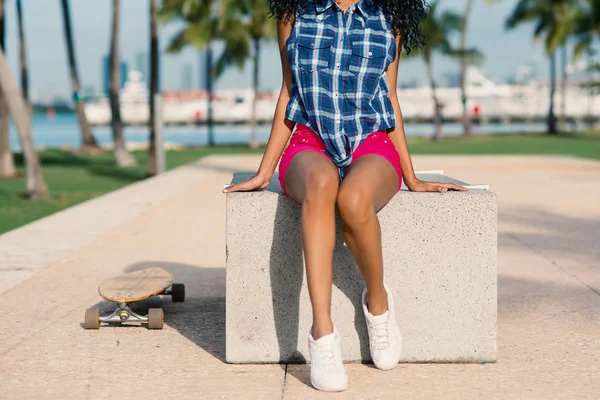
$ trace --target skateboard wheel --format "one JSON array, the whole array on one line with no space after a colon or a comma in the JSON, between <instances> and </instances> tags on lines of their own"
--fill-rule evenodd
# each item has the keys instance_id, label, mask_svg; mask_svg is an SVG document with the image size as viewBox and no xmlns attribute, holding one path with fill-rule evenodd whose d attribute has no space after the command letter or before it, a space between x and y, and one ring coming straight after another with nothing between
<instances>
[{"instance_id":1,"label":"skateboard wheel","mask_svg":"<svg viewBox=\"0 0 600 400\"><path fill-rule=\"evenodd\" d=\"M99 308L90 308L85 311L85 318L84 325L85 329L99 329L100 325L100 312Z\"/></svg>"},{"instance_id":2,"label":"skateboard wheel","mask_svg":"<svg viewBox=\"0 0 600 400\"><path fill-rule=\"evenodd\" d=\"M176 283L172 284L171 292L172 300L174 302L184 302L185 300L185 288L184 284L180 283Z\"/></svg>"},{"instance_id":3,"label":"skateboard wheel","mask_svg":"<svg viewBox=\"0 0 600 400\"><path fill-rule=\"evenodd\" d=\"M148 318L148 328L151 329L161 329L163 328L164 320L164 313L162 308L151 308L153 309L149 309Z\"/></svg>"}]
</instances>

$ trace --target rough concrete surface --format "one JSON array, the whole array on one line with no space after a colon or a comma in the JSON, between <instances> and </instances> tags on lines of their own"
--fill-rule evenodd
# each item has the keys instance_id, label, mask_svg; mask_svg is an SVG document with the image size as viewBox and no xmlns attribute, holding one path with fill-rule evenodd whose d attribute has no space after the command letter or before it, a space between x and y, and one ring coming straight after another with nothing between
<instances>
[{"instance_id":1,"label":"rough concrete surface","mask_svg":"<svg viewBox=\"0 0 600 400\"><path fill-rule=\"evenodd\" d=\"M378 215L381 222L386 283L394 293L397 317L403 334L403 362L492 362L496 360L497 282L497 214L495 194L484 190L473 190L468 192L424 193L399 192ZM300 206L282 194L274 177L270 189L260 192L227 194L226 361L236 363L303 362L309 357L307 335L312 323L312 314L303 263L300 227ZM337 244L334 255L334 290L332 296L333 319L344 344L344 361L370 361L367 332L360 301L364 285L353 258L344 246L338 220ZM420 179L434 180L435 176L427 176ZM233 182L241 180L237 173ZM438 180L450 180L442 176Z\"/></svg>"},{"instance_id":2,"label":"rough concrete surface","mask_svg":"<svg viewBox=\"0 0 600 400\"><path fill-rule=\"evenodd\" d=\"M225 363L225 196L221 193L222 185L230 181L234 169L256 169L260 157L210 157L184 171L176 170L160 184L153 180L139 183L147 186L147 196L160 192L164 199L132 216L121 220L117 211L111 228L70 252L42 266L20 283L0 293L0 399L200 398L213 399L300 399L323 398L366 399L424 398L497 399L595 399L600 397L600 262L600 163L574 159L535 157L414 157L416 169L444 169L447 174L467 182L488 183L498 196L498 361L492 364L402 364L392 371L381 372L366 364L347 364L350 381L349 391L334 395L317 392L308 385L308 365L233 365ZM187 285L187 303L172 304L169 299L157 299L138 305L142 309L162 304L166 312L166 325L163 331L149 331L141 327L103 327L98 331L86 331L81 327L85 309L98 304L104 309L111 308L97 296L97 285L114 274L154 265L164 267ZM20 246L38 249L48 237L27 235L26 226ZM199 180L173 192L177 181L193 170ZM107 214L90 212L80 216L87 223L106 223ZM31 250L31 261L36 263L36 250Z\"/></svg>"}]
</instances>

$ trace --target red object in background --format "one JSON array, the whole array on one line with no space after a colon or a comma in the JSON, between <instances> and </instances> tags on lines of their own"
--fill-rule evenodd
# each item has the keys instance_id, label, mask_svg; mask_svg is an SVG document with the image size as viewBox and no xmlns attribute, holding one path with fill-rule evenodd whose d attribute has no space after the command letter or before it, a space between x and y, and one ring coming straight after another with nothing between
<instances>
[{"instance_id":1,"label":"red object in background","mask_svg":"<svg viewBox=\"0 0 600 400\"><path fill-rule=\"evenodd\" d=\"M473 108L473 116L475 117L479 117L480 115L480 107L476 104Z\"/></svg>"},{"instance_id":2,"label":"red object in background","mask_svg":"<svg viewBox=\"0 0 600 400\"><path fill-rule=\"evenodd\" d=\"M206 98L207 96L206 92L202 90L189 90L187 91L163 91L162 94L164 100L169 101L179 101L198 100Z\"/></svg>"},{"instance_id":3,"label":"red object in background","mask_svg":"<svg viewBox=\"0 0 600 400\"><path fill-rule=\"evenodd\" d=\"M202 111L196 111L194 115L194 117L196 121L200 121L203 117L202 113L200 112Z\"/></svg>"}]
</instances>

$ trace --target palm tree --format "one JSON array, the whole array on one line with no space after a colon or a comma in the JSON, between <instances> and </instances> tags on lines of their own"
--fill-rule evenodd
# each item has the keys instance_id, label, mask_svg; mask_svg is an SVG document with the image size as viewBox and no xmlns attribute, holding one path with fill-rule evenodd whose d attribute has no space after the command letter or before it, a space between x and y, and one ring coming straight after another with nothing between
<instances>
[{"instance_id":1,"label":"palm tree","mask_svg":"<svg viewBox=\"0 0 600 400\"><path fill-rule=\"evenodd\" d=\"M560 46L561 68L562 72L561 87L561 109L559 121L559 130L563 132L566 128L566 94L568 86L568 54L567 43L574 35L576 27L576 19L580 11L579 4L574 0L555 0L555 5L558 22L558 29L552 29L551 33L553 37L550 39L549 46L558 49Z\"/></svg>"},{"instance_id":2,"label":"palm tree","mask_svg":"<svg viewBox=\"0 0 600 400\"><path fill-rule=\"evenodd\" d=\"M35 150L31 130L31 122L30 113L18 89L11 72L3 50L0 50L0 85L3 91L5 99L18 131L23 150L25 160L27 181L27 191L30 198L44 198L48 195L38 156Z\"/></svg>"},{"instance_id":3,"label":"palm tree","mask_svg":"<svg viewBox=\"0 0 600 400\"><path fill-rule=\"evenodd\" d=\"M259 0L237 1L226 0L221 4L224 9L221 15L221 36L227 46L221 57L216 64L216 73L218 77L229 65L236 64L241 70L250 57L253 67L252 79L253 99L251 117L251 131L250 148L258 148L257 135L257 117L256 113L258 96L259 80L259 61L262 41L276 38L276 27L275 20L268 17L269 13L269 0Z\"/></svg>"},{"instance_id":4,"label":"palm tree","mask_svg":"<svg viewBox=\"0 0 600 400\"><path fill-rule=\"evenodd\" d=\"M214 67L214 78L219 77L227 67L234 65L242 69L248 59L252 59L253 69L252 80L253 96L250 147L257 147L256 132L256 106L258 98L259 76L259 60L262 42L276 37L276 27L275 20L268 17L269 9L269 0L253 0L243 1L221 0L216 11L215 5L212 1L200 2L189 0L167 0L163 5L163 13L166 21L176 18L183 19L188 25L174 37L169 48L170 51L177 51L190 44L200 48L208 48L212 40L217 39L224 41L225 47ZM209 51L208 56L212 56Z\"/></svg>"},{"instance_id":5,"label":"palm tree","mask_svg":"<svg viewBox=\"0 0 600 400\"><path fill-rule=\"evenodd\" d=\"M82 145L80 150L95 152L101 150L95 138L92 133L90 125L85 114L83 105L79 100L78 94L80 90L80 86L75 55L71 24L69 5L68 0L61 0L64 25L65 40L67 49L69 69L70 69L71 83L72 89L74 93L75 106L76 112L80 127L82 140Z\"/></svg>"},{"instance_id":6,"label":"palm tree","mask_svg":"<svg viewBox=\"0 0 600 400\"><path fill-rule=\"evenodd\" d=\"M587 68L589 81L580 86L588 90L589 96L600 93L600 81L594 79L594 74L600 70L600 64L594 63L594 56L596 52L593 48L594 39L600 38L600 0L588 0L580 2L580 7L574 9L571 18L573 25L572 34L575 44L572 58L576 59L587 54ZM591 118L591 110L588 105L588 118Z\"/></svg>"},{"instance_id":7,"label":"palm tree","mask_svg":"<svg viewBox=\"0 0 600 400\"><path fill-rule=\"evenodd\" d=\"M585 0L579 3L578 2L579 7L573 7L570 20L572 21L572 35L575 39L574 58L577 58L583 55L591 48L594 38L600 38L600 0Z\"/></svg>"},{"instance_id":8,"label":"palm tree","mask_svg":"<svg viewBox=\"0 0 600 400\"><path fill-rule=\"evenodd\" d=\"M467 61L466 46L467 24L473 4L473 0L468 0L462 17L463 23L460 31L461 37L460 41L461 45L460 51L461 51L460 57L461 69L461 100L463 108L463 120L464 128L463 135L467 137L471 136L471 119L469 115L468 108L466 90L466 79Z\"/></svg>"},{"instance_id":9,"label":"palm tree","mask_svg":"<svg viewBox=\"0 0 600 400\"><path fill-rule=\"evenodd\" d=\"M559 131L566 131L566 94L568 85L567 83L568 77L567 68L568 64L567 55L567 46L566 41L561 45L561 68L562 72L561 87L561 110L559 120Z\"/></svg>"},{"instance_id":10,"label":"palm tree","mask_svg":"<svg viewBox=\"0 0 600 400\"><path fill-rule=\"evenodd\" d=\"M21 0L16 0L16 5L18 25L19 39L20 58L21 84L21 90L23 98L28 108L31 108L30 104L29 95L29 77L27 61L25 40L24 33L24 27L22 9L22 4Z\"/></svg>"},{"instance_id":11,"label":"palm tree","mask_svg":"<svg viewBox=\"0 0 600 400\"><path fill-rule=\"evenodd\" d=\"M157 174L156 151L156 129L155 122L156 114L154 98L159 91L159 83L158 79L159 73L158 24L158 8L156 0L150 0L150 29L151 33L150 44L150 95L149 99L150 109L150 115L149 124L150 132L147 173L149 177Z\"/></svg>"},{"instance_id":12,"label":"palm tree","mask_svg":"<svg viewBox=\"0 0 600 400\"><path fill-rule=\"evenodd\" d=\"M120 103L119 94L121 87L119 53L118 45L119 33L119 20L120 12L119 5L119 0L113 0L112 29L110 51L110 73L109 96L111 112L111 122L114 145L114 152L117 165L121 167L136 165L136 161L127 150L124 137L120 109Z\"/></svg>"},{"instance_id":13,"label":"palm tree","mask_svg":"<svg viewBox=\"0 0 600 400\"><path fill-rule=\"evenodd\" d=\"M16 175L16 171L10 146L9 133L9 112L5 97L1 87L0 88L0 178L11 178ZM5 25L4 0L0 0L0 45L4 52L5 44Z\"/></svg>"},{"instance_id":14,"label":"palm tree","mask_svg":"<svg viewBox=\"0 0 600 400\"><path fill-rule=\"evenodd\" d=\"M463 18L456 13L449 11L442 12L438 10L440 0L436 0L431 3L427 18L421 24L421 33L424 37L426 46L418 52L410 52L411 55L421 55L423 58L427 67L427 73L430 84L433 104L433 112L435 128L434 140L441 140L443 137L442 131L441 112L440 113L441 104L437 96L436 85L432 67L433 54L437 53L453 57L455 57L462 52L453 48L450 43L449 38L451 34L460 32L463 25Z\"/></svg>"},{"instance_id":15,"label":"palm tree","mask_svg":"<svg viewBox=\"0 0 600 400\"><path fill-rule=\"evenodd\" d=\"M566 18L569 6L574 3L570 0L520 0L515 7L506 21L506 29L512 29L524 23L528 23L532 22L535 24L534 39L537 40L541 38L544 40L544 47L550 62L549 95L550 96L547 123L547 132L551 134L557 133L557 123L554 108L554 100L556 89L556 51L559 46L563 45L571 33L568 22ZM566 69L566 61L564 66Z\"/></svg>"},{"instance_id":16,"label":"palm tree","mask_svg":"<svg viewBox=\"0 0 600 400\"><path fill-rule=\"evenodd\" d=\"M218 24L217 16L218 0L164 0L159 11L163 24L175 21L182 21L186 26L173 37L167 50L168 53L176 53L190 44L197 49L205 52L205 76L207 95L207 110L208 146L214 146L213 111L212 103L213 97L213 82L215 78L213 62L212 41L216 39Z\"/></svg>"}]
</instances>

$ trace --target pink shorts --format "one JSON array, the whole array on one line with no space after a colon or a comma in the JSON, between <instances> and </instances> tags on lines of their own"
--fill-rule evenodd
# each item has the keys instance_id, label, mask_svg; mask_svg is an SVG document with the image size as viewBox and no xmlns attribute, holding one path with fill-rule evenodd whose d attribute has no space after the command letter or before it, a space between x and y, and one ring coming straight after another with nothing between
<instances>
[{"instance_id":1,"label":"pink shorts","mask_svg":"<svg viewBox=\"0 0 600 400\"><path fill-rule=\"evenodd\" d=\"M284 182L286 173L290 163L294 156L300 152L306 150L310 150L321 153L331 161L331 157L326 153L326 146L318 135L310 128L302 124L297 124L296 129L291 138L288 146L283 153L279 165L279 179L282 189L286 193ZM394 145L389 138L386 131L378 131L370 134L359 146L353 154L353 162L364 156L373 154L378 155L389 161L395 169L399 178L398 192L402 184L402 172L399 155Z\"/></svg>"}]
</instances>

